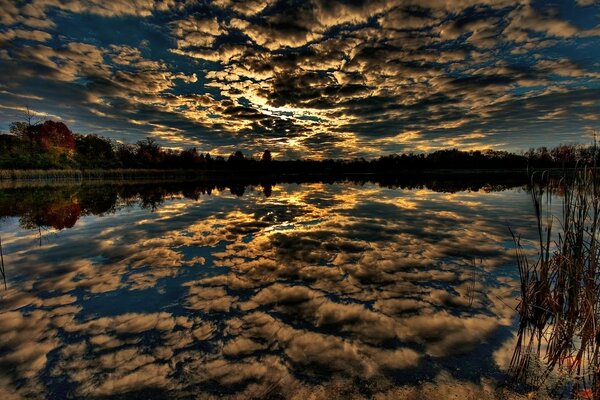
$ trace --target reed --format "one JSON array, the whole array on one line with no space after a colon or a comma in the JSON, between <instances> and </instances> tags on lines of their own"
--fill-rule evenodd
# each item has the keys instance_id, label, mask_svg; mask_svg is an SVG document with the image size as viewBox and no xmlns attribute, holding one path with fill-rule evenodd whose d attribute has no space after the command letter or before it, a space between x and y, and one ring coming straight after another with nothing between
<instances>
[{"instance_id":1,"label":"reed","mask_svg":"<svg viewBox=\"0 0 600 400\"><path fill-rule=\"evenodd\" d=\"M600 190L595 168L578 170L575 174L562 178L559 182L563 203L561 216L557 218L550 211L552 198L544 173L540 182L532 182L532 197L536 216L538 236L538 256L533 261L528 257L519 237L513 233L519 270L521 298L517 310L520 318L517 342L511 362L511 370L517 381L537 389L546 384L549 378L557 373L573 377L564 388L573 399L579 397L600 399L600 379L598 346L600 342L599 308L600 282L599 272L600 254ZM557 220L559 224L558 232L553 233L553 224Z\"/></svg>"},{"instance_id":2,"label":"reed","mask_svg":"<svg viewBox=\"0 0 600 400\"><path fill-rule=\"evenodd\" d=\"M4 257L3 253L2 240L0 236L0 271L4 283L5 291L7 288L6 274L5 272Z\"/></svg>"}]
</instances>

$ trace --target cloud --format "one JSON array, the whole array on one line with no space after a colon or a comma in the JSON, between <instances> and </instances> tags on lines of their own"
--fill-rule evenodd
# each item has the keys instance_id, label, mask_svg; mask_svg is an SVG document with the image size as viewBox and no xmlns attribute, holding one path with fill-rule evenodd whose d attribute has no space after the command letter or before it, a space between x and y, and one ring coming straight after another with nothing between
<instances>
[{"instance_id":1,"label":"cloud","mask_svg":"<svg viewBox=\"0 0 600 400\"><path fill-rule=\"evenodd\" d=\"M235 12L243 15L247 17L255 15L259 13L276 1L269 0L216 0L212 2L215 6L225 9L231 9Z\"/></svg>"},{"instance_id":2,"label":"cloud","mask_svg":"<svg viewBox=\"0 0 600 400\"><path fill-rule=\"evenodd\" d=\"M98 0L85 1L77 0L34 0L25 11L36 9L38 13L50 9L54 8L73 13L87 13L111 17L129 15L134 15L144 17L148 17L154 12L166 11L175 7L178 4L172 0L137 0L133 1L119 0L108 3Z\"/></svg>"},{"instance_id":3,"label":"cloud","mask_svg":"<svg viewBox=\"0 0 600 400\"><path fill-rule=\"evenodd\" d=\"M530 39L529 32L540 33L552 37L572 37L581 32L581 29L566 21L551 15L545 15L539 12L529 5L518 7L509 14L510 22L504 31L508 40L522 41L526 41Z\"/></svg>"},{"instance_id":4,"label":"cloud","mask_svg":"<svg viewBox=\"0 0 600 400\"><path fill-rule=\"evenodd\" d=\"M581 95L581 89L594 90L598 78L593 38L598 36L598 25L574 4L562 10L531 2L472 0L450 2L437 0L359 1L245 1L221 0L205 4L191 1L83 2L76 0L36 1L4 4L0 40L7 44L1 53L8 89L0 98L3 121L14 119L26 96L33 96L32 109L79 123L78 130L134 141L150 134L170 146L194 145L218 155L246 147L251 154L267 147L281 156L344 157L369 156L402 151L425 151L445 147L518 149L542 144L542 139L531 131L544 130L554 143L568 140L589 128L585 118L570 118L574 115L591 116L597 111L593 105L585 105L585 94L564 110L547 110L557 124L520 117L506 120L499 116L531 98L544 103L547 93L560 91ZM417 132L418 140L403 141L404 136ZM86 34L89 23L96 27L93 37ZM119 38L118 29L133 30ZM586 1L578 6L595 7Z\"/></svg>"},{"instance_id":5,"label":"cloud","mask_svg":"<svg viewBox=\"0 0 600 400\"><path fill-rule=\"evenodd\" d=\"M218 36L223 32L217 19L215 18L205 18L192 16L185 19L174 21L171 23L173 35L178 38L177 43L177 48L182 49L190 47L211 47Z\"/></svg>"},{"instance_id":6,"label":"cloud","mask_svg":"<svg viewBox=\"0 0 600 400\"><path fill-rule=\"evenodd\" d=\"M18 39L23 40L27 40L37 42L45 42L51 39L52 35L46 32L38 30L14 29L9 29L0 33L0 43L7 42Z\"/></svg>"}]
</instances>

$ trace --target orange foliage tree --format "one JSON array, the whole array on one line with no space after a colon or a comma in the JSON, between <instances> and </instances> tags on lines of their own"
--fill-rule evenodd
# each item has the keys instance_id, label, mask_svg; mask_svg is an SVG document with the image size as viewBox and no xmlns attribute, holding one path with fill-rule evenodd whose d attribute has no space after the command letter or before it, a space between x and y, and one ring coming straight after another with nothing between
<instances>
[{"instance_id":1,"label":"orange foliage tree","mask_svg":"<svg viewBox=\"0 0 600 400\"><path fill-rule=\"evenodd\" d=\"M59 152L65 152L70 153L74 152L76 146L75 137L69 128L62 122L57 122L48 120L39 126L38 131L38 139L41 146L44 150L59 150Z\"/></svg>"}]
</instances>

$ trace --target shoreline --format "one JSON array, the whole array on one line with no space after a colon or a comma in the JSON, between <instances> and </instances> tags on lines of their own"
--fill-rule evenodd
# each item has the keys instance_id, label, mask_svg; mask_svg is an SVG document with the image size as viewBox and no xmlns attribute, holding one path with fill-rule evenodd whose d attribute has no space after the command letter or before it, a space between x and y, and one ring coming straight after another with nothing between
<instances>
[{"instance_id":1,"label":"shoreline","mask_svg":"<svg viewBox=\"0 0 600 400\"><path fill-rule=\"evenodd\" d=\"M240 185L257 186L269 186L282 183L304 183L319 182L323 183L346 182L364 183L371 182L381 185L397 186L425 184L432 186L451 186L461 181L468 185L505 185L514 186L527 185L531 180L532 170L520 169L438 169L436 170L401 170L389 172L348 172L330 171L306 173L279 172L259 170L248 170L244 171L234 170L100 170L90 171L68 170L28 171L24 176L22 171L8 177L5 171L0 170L0 176L4 175L0 180L0 191L10 189L79 186L123 185L128 186L156 184L157 185L179 184L186 185L220 185L236 187ZM549 172L552 176L558 171L564 176L564 169Z\"/></svg>"},{"instance_id":2,"label":"shoreline","mask_svg":"<svg viewBox=\"0 0 600 400\"><path fill-rule=\"evenodd\" d=\"M133 179L150 180L158 178L167 179L177 178L196 179L203 179L210 178L225 179L241 177L248 178L268 178L305 176L309 177L326 176L404 176L408 175L419 176L455 176L468 175L472 176L493 175L513 175L527 173L527 169L519 168L512 169L430 169L420 170L406 169L386 172L378 171L369 171L361 172L345 171L293 172L280 172L260 170L180 170L158 169L128 169L106 170L0 170L0 182L15 181L73 181L114 180L129 180ZM538 169L535 171L565 171L562 169Z\"/></svg>"}]
</instances>

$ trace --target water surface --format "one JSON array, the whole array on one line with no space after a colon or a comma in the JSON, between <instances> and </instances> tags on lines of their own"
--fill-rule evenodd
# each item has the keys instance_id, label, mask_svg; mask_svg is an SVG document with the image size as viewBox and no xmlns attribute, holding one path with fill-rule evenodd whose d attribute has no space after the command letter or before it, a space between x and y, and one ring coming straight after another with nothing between
<instances>
[{"instance_id":1,"label":"water surface","mask_svg":"<svg viewBox=\"0 0 600 400\"><path fill-rule=\"evenodd\" d=\"M0 391L16 398L200 398L227 396L242 398L305 398L312 394L326 398L354 395L395 398L415 396L436 388L443 393L495 396L513 350L518 276L509 226L526 237L533 237L533 213L529 194L522 187L439 185L382 186L372 183L314 183L252 186L175 184L70 186L0 189L1 230L7 284L0 294Z\"/></svg>"}]
</instances>

